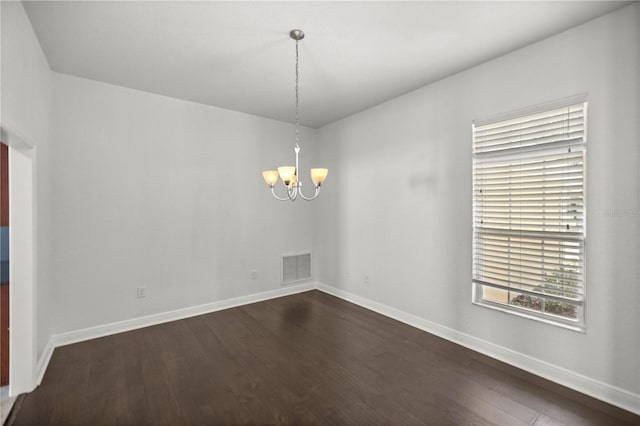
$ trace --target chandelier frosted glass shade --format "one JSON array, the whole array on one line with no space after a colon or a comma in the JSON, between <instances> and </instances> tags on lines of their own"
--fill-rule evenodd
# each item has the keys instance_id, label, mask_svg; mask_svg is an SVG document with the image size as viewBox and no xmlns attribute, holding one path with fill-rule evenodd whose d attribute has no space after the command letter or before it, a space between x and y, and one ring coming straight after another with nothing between
<instances>
[{"instance_id":1,"label":"chandelier frosted glass shade","mask_svg":"<svg viewBox=\"0 0 640 426\"><path fill-rule=\"evenodd\" d=\"M289 186L294 183L294 178L296 174L296 167L294 166L281 166L283 167L278 167L278 173L281 179L285 186Z\"/></svg>"},{"instance_id":2,"label":"chandelier frosted glass shade","mask_svg":"<svg viewBox=\"0 0 640 426\"><path fill-rule=\"evenodd\" d=\"M263 172L263 177L266 184L272 187L272 186L276 184L278 179L278 171L276 170L268 170Z\"/></svg>"},{"instance_id":3,"label":"chandelier frosted glass shade","mask_svg":"<svg viewBox=\"0 0 640 426\"><path fill-rule=\"evenodd\" d=\"M320 186L325 180L328 174L328 169L326 168L313 168L310 170L311 178L312 182L317 186Z\"/></svg>"},{"instance_id":4,"label":"chandelier frosted glass shade","mask_svg":"<svg viewBox=\"0 0 640 426\"><path fill-rule=\"evenodd\" d=\"M300 150L299 141L299 66L298 41L304 38L304 32L300 30L296 29L290 32L290 36L296 43L296 62L295 73L296 77L295 86L295 101L296 121L295 125L296 139L296 143L294 147L295 155L295 166L282 166L277 168L277 170L267 170L262 172L265 183L270 187L273 196L277 199L283 201L289 200L294 202L298 196L308 201L314 199L318 196L321 186L327 178L328 172L328 168L311 168L310 173L311 179L315 187L315 191L313 195L309 197L305 196L302 192L302 184L298 177L298 159ZM279 197L276 193L275 188L279 176L286 189L286 197Z\"/></svg>"}]
</instances>

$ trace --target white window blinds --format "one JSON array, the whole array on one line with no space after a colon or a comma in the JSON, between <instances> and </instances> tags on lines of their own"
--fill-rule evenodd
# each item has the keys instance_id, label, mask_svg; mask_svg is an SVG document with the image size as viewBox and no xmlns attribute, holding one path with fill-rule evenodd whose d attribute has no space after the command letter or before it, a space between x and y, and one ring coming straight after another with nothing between
<instances>
[{"instance_id":1,"label":"white window blinds","mask_svg":"<svg viewBox=\"0 0 640 426\"><path fill-rule=\"evenodd\" d=\"M519 311L574 322L581 322L584 287L585 195L586 102L581 102L515 118L473 127L473 265L474 301L503 305Z\"/></svg>"}]
</instances>

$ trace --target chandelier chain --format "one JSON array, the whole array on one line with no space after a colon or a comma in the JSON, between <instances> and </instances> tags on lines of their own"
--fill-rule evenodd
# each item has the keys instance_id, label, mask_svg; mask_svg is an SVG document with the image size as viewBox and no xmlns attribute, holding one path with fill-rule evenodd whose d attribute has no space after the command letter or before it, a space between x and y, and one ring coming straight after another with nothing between
<instances>
[{"instance_id":1,"label":"chandelier chain","mask_svg":"<svg viewBox=\"0 0 640 426\"><path fill-rule=\"evenodd\" d=\"M296 50L296 56L295 75L296 79L295 84L295 101L296 121L295 126L296 126L295 130L296 134L296 147L300 146L299 145L299 62L298 43L297 39L295 44Z\"/></svg>"}]
</instances>

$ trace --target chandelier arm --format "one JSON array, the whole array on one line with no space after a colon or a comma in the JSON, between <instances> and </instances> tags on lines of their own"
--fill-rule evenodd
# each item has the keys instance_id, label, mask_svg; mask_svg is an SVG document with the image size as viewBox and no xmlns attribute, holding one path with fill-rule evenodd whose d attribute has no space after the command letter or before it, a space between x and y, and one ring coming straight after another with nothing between
<instances>
[{"instance_id":1,"label":"chandelier arm","mask_svg":"<svg viewBox=\"0 0 640 426\"><path fill-rule=\"evenodd\" d=\"M320 190L320 186L316 186L314 195L311 197L306 197L300 189L299 194L304 200L309 201L313 200L318 197Z\"/></svg>"},{"instance_id":2,"label":"chandelier arm","mask_svg":"<svg viewBox=\"0 0 640 426\"><path fill-rule=\"evenodd\" d=\"M298 194L298 190L297 186L296 186L289 188L288 186L287 191L288 199L292 201L296 201L294 200L296 199Z\"/></svg>"},{"instance_id":3,"label":"chandelier arm","mask_svg":"<svg viewBox=\"0 0 640 426\"><path fill-rule=\"evenodd\" d=\"M288 197L284 197L282 198L278 196L275 192L274 186L272 186L271 189L272 194L275 199L282 201L288 201L291 199Z\"/></svg>"}]
</instances>

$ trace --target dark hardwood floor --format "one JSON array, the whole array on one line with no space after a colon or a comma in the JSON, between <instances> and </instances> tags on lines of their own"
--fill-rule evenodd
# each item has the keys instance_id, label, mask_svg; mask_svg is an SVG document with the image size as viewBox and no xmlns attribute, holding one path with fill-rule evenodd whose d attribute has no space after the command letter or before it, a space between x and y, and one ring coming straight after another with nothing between
<instances>
[{"instance_id":1,"label":"dark hardwood floor","mask_svg":"<svg viewBox=\"0 0 640 426\"><path fill-rule=\"evenodd\" d=\"M406 325L318 291L310 292L231 309L66 346L55 350L41 387L19 399L8 421L9 425L42 425L163 424L167 425L240 424L308 424L561 425L611 425L640 424L640 417L567 389Z\"/></svg>"}]
</instances>

